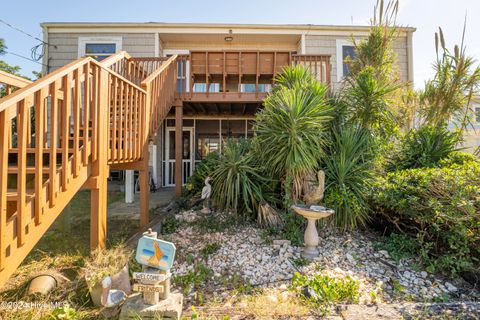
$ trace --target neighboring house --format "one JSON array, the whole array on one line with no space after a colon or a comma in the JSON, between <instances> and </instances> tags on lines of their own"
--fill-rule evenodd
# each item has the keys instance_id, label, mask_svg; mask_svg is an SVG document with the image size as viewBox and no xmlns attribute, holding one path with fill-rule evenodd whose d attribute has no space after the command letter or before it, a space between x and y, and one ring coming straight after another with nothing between
<instances>
[{"instance_id":1,"label":"neighboring house","mask_svg":"<svg viewBox=\"0 0 480 320\"><path fill-rule=\"evenodd\" d=\"M472 119L472 125L469 125L464 136L464 141L463 145L468 151L473 152L480 146L480 96L477 96L472 99L471 104L471 109L473 114Z\"/></svg>"},{"instance_id":2,"label":"neighboring house","mask_svg":"<svg viewBox=\"0 0 480 320\"><path fill-rule=\"evenodd\" d=\"M178 62L177 103L183 106L182 184L192 173L196 164L211 152L220 150L225 138L248 137L252 135L252 123L256 110L261 107L263 99L273 84L273 78L286 64L299 63L309 66L319 80L331 84L335 89L349 69L343 62L346 57L353 54L352 38L360 39L368 34L369 26L276 25L145 23L42 23L44 41L50 44L45 53L43 62L47 73L83 56L92 56L98 60L120 51L125 51L134 57L167 57L174 54L184 55ZM152 164L158 186L175 186L175 117L173 109L157 133L151 152L155 153ZM415 28L399 28L399 38L395 45L402 80L413 82L412 37ZM131 190L131 178L126 189Z\"/></svg>"}]
</instances>

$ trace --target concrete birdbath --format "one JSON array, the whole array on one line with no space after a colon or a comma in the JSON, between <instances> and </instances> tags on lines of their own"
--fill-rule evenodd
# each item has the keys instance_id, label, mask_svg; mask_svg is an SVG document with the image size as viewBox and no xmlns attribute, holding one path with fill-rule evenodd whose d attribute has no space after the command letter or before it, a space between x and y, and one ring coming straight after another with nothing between
<instances>
[{"instance_id":1,"label":"concrete birdbath","mask_svg":"<svg viewBox=\"0 0 480 320\"><path fill-rule=\"evenodd\" d=\"M319 238L316 226L316 221L320 219L325 218L333 214L335 210L326 208L322 206L314 205L309 206L299 205L293 205L292 208L295 212L305 217L308 221L307 227L304 236L305 248L302 254L305 258L312 259L318 256L319 254L317 247L319 243Z\"/></svg>"}]
</instances>

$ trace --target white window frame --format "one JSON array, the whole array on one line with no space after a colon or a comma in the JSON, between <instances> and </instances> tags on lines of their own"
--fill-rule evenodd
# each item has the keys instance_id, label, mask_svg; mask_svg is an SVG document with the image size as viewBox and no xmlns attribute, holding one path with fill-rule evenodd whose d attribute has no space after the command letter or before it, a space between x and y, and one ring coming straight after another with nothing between
<instances>
[{"instance_id":1,"label":"white window frame","mask_svg":"<svg viewBox=\"0 0 480 320\"><path fill-rule=\"evenodd\" d=\"M120 52L122 49L122 37L114 37L102 36L100 37L79 37L78 40L78 58L80 58L86 56L86 44L92 43L99 44L107 44L114 43L115 47L116 53Z\"/></svg>"},{"instance_id":2,"label":"white window frame","mask_svg":"<svg viewBox=\"0 0 480 320\"><path fill-rule=\"evenodd\" d=\"M341 39L336 39L336 56L337 78L337 82L341 82L344 77L343 70L343 47L346 46L353 46L353 44L351 40ZM359 40L360 39L355 39L355 41Z\"/></svg>"}]
</instances>

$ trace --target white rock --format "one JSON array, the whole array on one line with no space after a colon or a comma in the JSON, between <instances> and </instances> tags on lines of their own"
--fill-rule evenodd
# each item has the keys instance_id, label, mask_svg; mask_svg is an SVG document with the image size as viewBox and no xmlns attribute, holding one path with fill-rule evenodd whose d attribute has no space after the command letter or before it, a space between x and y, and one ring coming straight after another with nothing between
<instances>
[{"instance_id":1,"label":"white rock","mask_svg":"<svg viewBox=\"0 0 480 320\"><path fill-rule=\"evenodd\" d=\"M452 284L448 282L445 282L446 289L451 292L456 292L458 289Z\"/></svg>"}]
</instances>

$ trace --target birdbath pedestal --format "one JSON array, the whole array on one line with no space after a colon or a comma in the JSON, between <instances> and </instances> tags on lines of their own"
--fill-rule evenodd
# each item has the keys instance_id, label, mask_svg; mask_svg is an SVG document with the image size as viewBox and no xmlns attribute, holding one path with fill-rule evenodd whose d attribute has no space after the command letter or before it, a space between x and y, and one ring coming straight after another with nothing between
<instances>
[{"instance_id":1,"label":"birdbath pedestal","mask_svg":"<svg viewBox=\"0 0 480 320\"><path fill-rule=\"evenodd\" d=\"M320 206L309 206L293 205L292 208L295 212L301 215L306 218L308 222L307 227L305 231L304 236L305 247L302 254L305 258L312 259L318 256L319 254L317 247L319 243L319 238L316 226L316 221L320 219L325 218L333 214L334 210L330 209Z\"/></svg>"}]
</instances>

